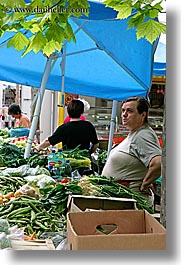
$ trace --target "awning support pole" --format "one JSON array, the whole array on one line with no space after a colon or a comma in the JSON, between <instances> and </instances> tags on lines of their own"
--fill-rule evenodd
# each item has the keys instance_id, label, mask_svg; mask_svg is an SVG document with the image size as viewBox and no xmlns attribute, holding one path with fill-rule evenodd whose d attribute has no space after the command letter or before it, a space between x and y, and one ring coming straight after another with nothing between
<instances>
[{"instance_id":1,"label":"awning support pole","mask_svg":"<svg viewBox=\"0 0 181 265\"><path fill-rule=\"evenodd\" d=\"M107 159L108 157L110 152L112 148L113 139L114 135L114 129L116 121L116 115L118 102L117 100L113 100L112 112L111 116L110 129L109 137L108 148Z\"/></svg>"},{"instance_id":2,"label":"awning support pole","mask_svg":"<svg viewBox=\"0 0 181 265\"><path fill-rule=\"evenodd\" d=\"M32 121L30 129L29 138L28 136L27 144L25 150L24 157L25 159L29 157L31 150L32 142L34 141L34 137L36 132L38 121L40 114L41 107L45 90L47 81L52 68L52 62L54 62L55 58L52 56L50 56L47 60L44 72L42 79L40 88L38 91L38 96L36 105Z\"/></svg>"}]
</instances>

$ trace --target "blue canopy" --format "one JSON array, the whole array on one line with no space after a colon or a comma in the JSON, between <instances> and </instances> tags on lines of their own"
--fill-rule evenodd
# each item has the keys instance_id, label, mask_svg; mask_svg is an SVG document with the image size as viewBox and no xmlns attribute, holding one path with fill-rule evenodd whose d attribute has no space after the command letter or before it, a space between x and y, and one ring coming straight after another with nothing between
<instances>
[{"instance_id":1,"label":"blue canopy","mask_svg":"<svg viewBox=\"0 0 181 265\"><path fill-rule=\"evenodd\" d=\"M129 96L137 95L140 96L146 96L151 86L153 71L154 58L157 42L152 45L144 39L136 40L136 33L134 29L127 30L127 19L123 20L116 19L117 12L110 8L106 8L103 3L89 1L90 5L90 10L89 17L84 16L78 19L74 17L70 18L70 23L74 30L76 38L76 43L71 42L66 44L66 54L64 84L64 91L71 93L103 98L114 100L122 100ZM37 87L40 87L42 77L47 59L42 53L35 54L31 52L21 59L21 53L11 48L7 48L5 44L7 40L13 33L6 32L0 39L0 80ZM60 91L62 86L62 75L60 66L62 58L61 50L58 54L58 58L48 78L46 85L46 89Z\"/></svg>"}]
</instances>

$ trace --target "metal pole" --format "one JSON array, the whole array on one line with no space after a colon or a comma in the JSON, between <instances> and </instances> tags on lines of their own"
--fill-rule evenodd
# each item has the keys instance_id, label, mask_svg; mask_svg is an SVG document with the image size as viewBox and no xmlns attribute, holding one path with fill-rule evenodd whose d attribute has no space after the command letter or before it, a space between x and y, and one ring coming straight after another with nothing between
<instances>
[{"instance_id":1,"label":"metal pole","mask_svg":"<svg viewBox=\"0 0 181 265\"><path fill-rule=\"evenodd\" d=\"M110 128L109 139L108 146L108 150L107 157L108 157L112 147L113 138L114 134L114 128L116 121L116 114L118 101L117 100L113 100L112 112L111 117Z\"/></svg>"},{"instance_id":2,"label":"metal pole","mask_svg":"<svg viewBox=\"0 0 181 265\"><path fill-rule=\"evenodd\" d=\"M61 92L58 93L58 126L62 125L64 121L64 115L65 99L64 91L65 83L65 70L66 54L66 41L64 41L63 45L63 49L62 60L60 65L62 73L62 81ZM58 146L58 148L62 148L62 143L59 143Z\"/></svg>"},{"instance_id":3,"label":"metal pole","mask_svg":"<svg viewBox=\"0 0 181 265\"><path fill-rule=\"evenodd\" d=\"M34 113L32 122L28 139L24 155L24 158L28 158L30 154L32 143L34 141L34 137L36 132L38 122L40 114L41 106L45 90L48 77L51 70L52 69L51 64L52 63L54 58L53 58L50 56L47 60L44 72L42 79L40 88L38 91L38 96L36 105Z\"/></svg>"}]
</instances>

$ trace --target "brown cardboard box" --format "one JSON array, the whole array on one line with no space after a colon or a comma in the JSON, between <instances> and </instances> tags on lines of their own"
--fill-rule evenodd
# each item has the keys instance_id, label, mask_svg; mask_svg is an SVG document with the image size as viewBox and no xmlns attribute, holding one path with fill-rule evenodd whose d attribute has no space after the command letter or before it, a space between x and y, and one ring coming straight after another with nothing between
<instances>
[{"instance_id":1,"label":"brown cardboard box","mask_svg":"<svg viewBox=\"0 0 181 265\"><path fill-rule=\"evenodd\" d=\"M136 206L136 200L132 199L123 198L109 197L99 197L93 196L73 195L69 195L67 207L70 212L86 211L91 210L118 210L133 209L137 209Z\"/></svg>"},{"instance_id":2,"label":"brown cardboard box","mask_svg":"<svg viewBox=\"0 0 181 265\"><path fill-rule=\"evenodd\" d=\"M166 229L152 216L148 212L144 210L104 210L102 211L74 212L69 212L67 215L67 237L68 241L67 248L69 250L166 250ZM102 233L98 227L100 226L111 233L108 234Z\"/></svg>"}]
</instances>

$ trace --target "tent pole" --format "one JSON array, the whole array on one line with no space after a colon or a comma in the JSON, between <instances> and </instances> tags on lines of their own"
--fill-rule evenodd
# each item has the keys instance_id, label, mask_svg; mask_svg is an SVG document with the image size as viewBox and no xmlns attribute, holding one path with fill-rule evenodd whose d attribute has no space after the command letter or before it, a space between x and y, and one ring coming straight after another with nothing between
<instances>
[{"instance_id":1,"label":"tent pole","mask_svg":"<svg viewBox=\"0 0 181 265\"><path fill-rule=\"evenodd\" d=\"M118 101L117 100L113 100L112 114L111 115L110 130L109 137L108 148L107 159L108 157L112 147L113 138L114 134L114 130L116 119L116 114Z\"/></svg>"},{"instance_id":2,"label":"tent pole","mask_svg":"<svg viewBox=\"0 0 181 265\"><path fill-rule=\"evenodd\" d=\"M64 41L63 45L62 49L63 48L62 60L60 65L62 73L62 81L61 92L58 93L58 126L62 125L64 121L64 114L65 98L64 92L65 82L65 70L66 54L66 41ZM59 143L58 146L58 148L62 148L62 143Z\"/></svg>"},{"instance_id":3,"label":"tent pole","mask_svg":"<svg viewBox=\"0 0 181 265\"><path fill-rule=\"evenodd\" d=\"M50 72L52 68L51 69L51 64L54 58L51 58L51 55L47 60L44 72L42 79L40 88L38 92L38 96L36 105L32 121L30 129L30 131L26 147L25 149L24 158L28 158L31 150L32 142L34 141L34 137L36 132L38 121L40 114L41 106L45 90L48 77Z\"/></svg>"}]
</instances>

